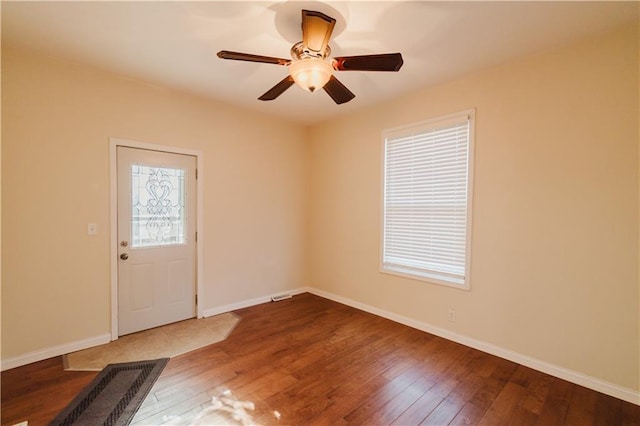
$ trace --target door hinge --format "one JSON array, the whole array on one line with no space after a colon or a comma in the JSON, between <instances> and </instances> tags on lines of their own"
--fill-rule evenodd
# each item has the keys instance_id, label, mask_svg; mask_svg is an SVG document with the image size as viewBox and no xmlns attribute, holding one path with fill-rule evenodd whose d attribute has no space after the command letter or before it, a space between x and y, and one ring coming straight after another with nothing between
<instances>
[{"instance_id":1,"label":"door hinge","mask_svg":"<svg viewBox=\"0 0 640 426\"><path fill-rule=\"evenodd\" d=\"M195 240L197 243L198 239L198 233L196 230L195 235Z\"/></svg>"},{"instance_id":2,"label":"door hinge","mask_svg":"<svg viewBox=\"0 0 640 426\"><path fill-rule=\"evenodd\" d=\"M199 295L195 294L195 303L197 306L198 302L198 296Z\"/></svg>"},{"instance_id":3,"label":"door hinge","mask_svg":"<svg viewBox=\"0 0 640 426\"><path fill-rule=\"evenodd\" d=\"M196 167L195 172L195 178L197 181L198 177L198 170Z\"/></svg>"}]
</instances>

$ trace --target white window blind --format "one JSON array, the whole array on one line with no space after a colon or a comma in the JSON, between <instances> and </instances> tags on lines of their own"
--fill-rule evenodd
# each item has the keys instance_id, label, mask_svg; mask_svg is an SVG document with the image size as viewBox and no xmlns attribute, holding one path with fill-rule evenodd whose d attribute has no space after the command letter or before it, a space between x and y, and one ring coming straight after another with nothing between
<instances>
[{"instance_id":1,"label":"white window blind","mask_svg":"<svg viewBox=\"0 0 640 426\"><path fill-rule=\"evenodd\" d=\"M382 270L411 276L438 283L468 288L468 267L469 253L468 240L470 224L471 165L473 110L415 125L384 132L384 196Z\"/></svg>"}]
</instances>

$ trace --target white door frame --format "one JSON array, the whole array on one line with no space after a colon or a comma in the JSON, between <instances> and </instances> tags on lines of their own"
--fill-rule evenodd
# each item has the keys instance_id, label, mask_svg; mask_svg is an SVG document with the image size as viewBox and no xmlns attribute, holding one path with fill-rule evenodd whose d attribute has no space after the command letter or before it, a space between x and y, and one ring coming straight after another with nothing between
<instances>
[{"instance_id":1,"label":"white door frame","mask_svg":"<svg viewBox=\"0 0 640 426\"><path fill-rule=\"evenodd\" d=\"M202 151L162 145L117 138L110 138L110 257L111 305L111 340L118 340L118 256L117 213L117 150L118 146L189 155L196 157L197 176L196 183L196 196L197 200L196 225L197 238L196 245L196 293L198 298L197 309L197 317L201 319L204 315L201 301L204 300L203 291L203 246L204 242L203 221L203 199L204 155Z\"/></svg>"}]
</instances>

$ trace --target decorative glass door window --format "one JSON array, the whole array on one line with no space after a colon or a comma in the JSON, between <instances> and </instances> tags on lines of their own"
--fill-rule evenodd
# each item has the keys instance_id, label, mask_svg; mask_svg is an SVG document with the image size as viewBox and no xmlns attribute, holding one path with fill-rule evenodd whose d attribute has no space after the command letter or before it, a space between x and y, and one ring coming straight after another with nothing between
<instances>
[{"instance_id":1,"label":"decorative glass door window","mask_svg":"<svg viewBox=\"0 0 640 426\"><path fill-rule=\"evenodd\" d=\"M185 186L185 170L172 168L152 167L134 163L131 170L131 194L132 200L131 248L168 246L186 244Z\"/></svg>"}]
</instances>

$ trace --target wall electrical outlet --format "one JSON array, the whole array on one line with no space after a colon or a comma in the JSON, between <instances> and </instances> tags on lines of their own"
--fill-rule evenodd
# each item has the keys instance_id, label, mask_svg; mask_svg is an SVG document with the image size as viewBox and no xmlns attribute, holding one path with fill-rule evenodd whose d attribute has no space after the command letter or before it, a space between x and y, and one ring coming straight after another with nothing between
<instances>
[{"instance_id":1,"label":"wall electrical outlet","mask_svg":"<svg viewBox=\"0 0 640 426\"><path fill-rule=\"evenodd\" d=\"M448 320L451 322L455 322L456 320L456 314L455 309L451 308L450 308L448 312Z\"/></svg>"}]
</instances>

